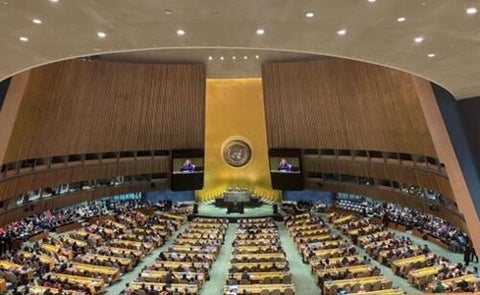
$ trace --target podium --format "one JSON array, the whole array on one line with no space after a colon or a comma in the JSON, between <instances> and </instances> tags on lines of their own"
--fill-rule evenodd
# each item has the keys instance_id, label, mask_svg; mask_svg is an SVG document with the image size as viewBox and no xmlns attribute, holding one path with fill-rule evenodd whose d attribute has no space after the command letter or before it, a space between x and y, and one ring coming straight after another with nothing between
<instances>
[{"instance_id":1,"label":"podium","mask_svg":"<svg viewBox=\"0 0 480 295\"><path fill-rule=\"evenodd\" d=\"M236 212L237 213L243 214L244 212L244 203L242 202L227 202L227 214Z\"/></svg>"}]
</instances>

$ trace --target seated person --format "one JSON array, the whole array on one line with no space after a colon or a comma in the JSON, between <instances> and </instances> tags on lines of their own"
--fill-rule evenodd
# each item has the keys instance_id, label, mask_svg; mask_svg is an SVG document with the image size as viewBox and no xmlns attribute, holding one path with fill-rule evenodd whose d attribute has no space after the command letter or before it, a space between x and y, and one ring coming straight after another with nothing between
<instances>
[{"instance_id":1,"label":"seated person","mask_svg":"<svg viewBox=\"0 0 480 295\"><path fill-rule=\"evenodd\" d=\"M288 163L286 159L284 158L282 158L278 166L277 170L280 171L284 172L288 172L292 171L292 165Z\"/></svg>"},{"instance_id":2,"label":"seated person","mask_svg":"<svg viewBox=\"0 0 480 295\"><path fill-rule=\"evenodd\" d=\"M194 172L196 166L192 163L190 159L186 159L182 166L181 165L180 171L183 172Z\"/></svg>"}]
</instances>

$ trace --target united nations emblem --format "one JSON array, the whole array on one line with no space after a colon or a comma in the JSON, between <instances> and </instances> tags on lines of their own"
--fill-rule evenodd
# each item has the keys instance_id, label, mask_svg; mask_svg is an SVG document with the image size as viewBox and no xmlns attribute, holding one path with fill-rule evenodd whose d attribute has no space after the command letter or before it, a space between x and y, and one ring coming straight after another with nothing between
<instances>
[{"instance_id":1,"label":"united nations emblem","mask_svg":"<svg viewBox=\"0 0 480 295\"><path fill-rule=\"evenodd\" d=\"M224 145L223 152L223 157L226 162L230 165L234 167L242 167L246 165L251 159L251 155L252 153L251 148L245 141L236 139L228 142Z\"/></svg>"}]
</instances>

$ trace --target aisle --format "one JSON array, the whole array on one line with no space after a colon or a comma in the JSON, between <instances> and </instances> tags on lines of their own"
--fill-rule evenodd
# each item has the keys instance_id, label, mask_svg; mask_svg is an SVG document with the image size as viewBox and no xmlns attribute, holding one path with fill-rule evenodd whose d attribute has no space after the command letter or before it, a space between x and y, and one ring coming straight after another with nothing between
<instances>
[{"instance_id":1,"label":"aisle","mask_svg":"<svg viewBox=\"0 0 480 295\"><path fill-rule=\"evenodd\" d=\"M295 246L293 239L289 235L286 229L284 224L281 222L277 222L281 244L286 254L287 261L289 262L290 271L292 275L292 281L295 287L295 295L311 295L320 294L320 288L316 285L316 281L311 273L310 269L307 265L303 263L301 255L298 252Z\"/></svg>"},{"instance_id":2,"label":"aisle","mask_svg":"<svg viewBox=\"0 0 480 295\"><path fill-rule=\"evenodd\" d=\"M135 281L138 277L142 270L145 266L149 266L153 264L160 253L160 252L168 250L168 248L176 238L179 233L183 232L189 223L187 222L180 226L180 227L172 236L168 238L166 243L162 246L153 251L140 262L133 270L122 276L120 280L107 288L106 295L117 295L121 293L125 288L127 283Z\"/></svg>"},{"instance_id":3,"label":"aisle","mask_svg":"<svg viewBox=\"0 0 480 295\"><path fill-rule=\"evenodd\" d=\"M225 236L224 244L221 248L219 254L210 271L210 280L200 289L199 295L206 295L223 294L223 289L225 285L228 273L228 269L230 264L231 254L233 249L232 244L234 240L237 228L237 223L230 223L227 229Z\"/></svg>"}]
</instances>

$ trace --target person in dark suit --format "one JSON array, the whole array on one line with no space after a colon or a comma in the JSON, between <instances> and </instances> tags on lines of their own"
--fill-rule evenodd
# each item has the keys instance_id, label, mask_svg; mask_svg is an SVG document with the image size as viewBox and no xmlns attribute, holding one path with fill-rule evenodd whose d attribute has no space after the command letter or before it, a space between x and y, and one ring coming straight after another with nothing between
<instances>
[{"instance_id":1,"label":"person in dark suit","mask_svg":"<svg viewBox=\"0 0 480 295\"><path fill-rule=\"evenodd\" d=\"M277 170L279 171L286 172L290 172L292 169L292 165L288 163L286 159L284 158L282 158L278 166Z\"/></svg>"},{"instance_id":2,"label":"person in dark suit","mask_svg":"<svg viewBox=\"0 0 480 295\"><path fill-rule=\"evenodd\" d=\"M195 170L195 166L191 161L190 159L186 159L182 166L181 165L180 171L183 172L194 172Z\"/></svg>"}]
</instances>

